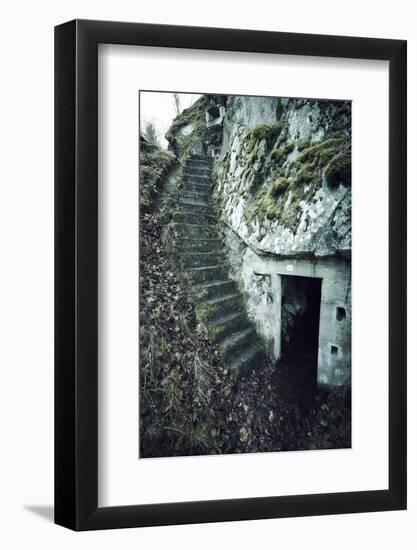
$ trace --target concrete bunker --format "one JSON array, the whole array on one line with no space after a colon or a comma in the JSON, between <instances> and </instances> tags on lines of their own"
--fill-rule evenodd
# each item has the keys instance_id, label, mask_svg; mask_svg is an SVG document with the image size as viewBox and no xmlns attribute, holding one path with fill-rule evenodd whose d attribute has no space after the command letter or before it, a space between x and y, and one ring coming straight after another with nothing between
<instances>
[{"instance_id":1,"label":"concrete bunker","mask_svg":"<svg viewBox=\"0 0 417 550\"><path fill-rule=\"evenodd\" d=\"M258 336L272 360L280 364L297 348L303 353L309 354L313 365L310 369L315 371L317 384L327 386L340 386L350 382L351 374L351 271L350 257L303 258L288 259L257 254L248 247L244 246L234 233L227 232L227 243L230 251L229 256L233 273L245 294L247 312L255 327Z\"/></svg>"}]
</instances>

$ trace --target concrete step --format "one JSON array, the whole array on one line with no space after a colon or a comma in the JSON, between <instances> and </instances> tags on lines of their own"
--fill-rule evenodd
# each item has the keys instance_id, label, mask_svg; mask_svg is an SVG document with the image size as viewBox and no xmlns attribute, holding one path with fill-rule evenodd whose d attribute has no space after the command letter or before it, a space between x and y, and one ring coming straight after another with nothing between
<instances>
[{"instance_id":1,"label":"concrete step","mask_svg":"<svg viewBox=\"0 0 417 550\"><path fill-rule=\"evenodd\" d=\"M261 349L260 344L254 343L235 355L229 363L230 369L240 375L248 375L254 370L261 369L267 361L266 353Z\"/></svg>"},{"instance_id":2,"label":"concrete step","mask_svg":"<svg viewBox=\"0 0 417 550\"><path fill-rule=\"evenodd\" d=\"M216 342L220 342L224 340L228 337L237 332L239 332L250 327L250 325L246 313L239 310L231 312L219 317L214 321L208 324L208 332L211 339Z\"/></svg>"},{"instance_id":3,"label":"concrete step","mask_svg":"<svg viewBox=\"0 0 417 550\"><path fill-rule=\"evenodd\" d=\"M212 164L207 163L203 161L191 161L186 163L184 168L187 169L191 169L200 170L198 169L205 170L211 170L212 168Z\"/></svg>"},{"instance_id":4,"label":"concrete step","mask_svg":"<svg viewBox=\"0 0 417 550\"><path fill-rule=\"evenodd\" d=\"M240 293L234 293L222 296L214 298L204 301L204 303L207 307L207 319L211 321L215 321L219 319L224 316L233 312L244 312L244 305L242 301Z\"/></svg>"},{"instance_id":5,"label":"concrete step","mask_svg":"<svg viewBox=\"0 0 417 550\"><path fill-rule=\"evenodd\" d=\"M173 216L173 220L180 223L202 225L208 225L215 224L216 219L211 209L208 213L201 212L197 211L187 211L181 209L174 212Z\"/></svg>"},{"instance_id":6,"label":"concrete step","mask_svg":"<svg viewBox=\"0 0 417 550\"><path fill-rule=\"evenodd\" d=\"M212 167L208 165L198 164L187 164L184 168L184 172L182 173L186 174L189 173L198 175L200 174L208 177L211 173L212 171Z\"/></svg>"},{"instance_id":7,"label":"concrete step","mask_svg":"<svg viewBox=\"0 0 417 550\"><path fill-rule=\"evenodd\" d=\"M179 252L202 252L215 251L222 250L223 245L220 239L215 237L211 238L191 237L183 237L185 238L178 239L176 243L176 247Z\"/></svg>"},{"instance_id":8,"label":"concrete step","mask_svg":"<svg viewBox=\"0 0 417 550\"><path fill-rule=\"evenodd\" d=\"M202 174L191 173L187 173L183 175L182 181L188 183L195 183L208 186L210 187L212 185L213 181L208 175Z\"/></svg>"},{"instance_id":9,"label":"concrete step","mask_svg":"<svg viewBox=\"0 0 417 550\"><path fill-rule=\"evenodd\" d=\"M206 265L216 265L222 262L223 259L218 250L213 250L206 252L192 252L186 251L182 254L181 258L185 266L190 267L200 267Z\"/></svg>"},{"instance_id":10,"label":"concrete step","mask_svg":"<svg viewBox=\"0 0 417 550\"><path fill-rule=\"evenodd\" d=\"M199 172L191 172L187 170L187 172L186 170L182 179L184 181L194 181L197 183L205 184L209 185L211 183L211 179L208 174L203 173Z\"/></svg>"},{"instance_id":11,"label":"concrete step","mask_svg":"<svg viewBox=\"0 0 417 550\"><path fill-rule=\"evenodd\" d=\"M212 191L211 187L207 185L202 185L198 183L190 182L184 182L182 187L182 191L190 192L194 192L205 193L211 195Z\"/></svg>"},{"instance_id":12,"label":"concrete step","mask_svg":"<svg viewBox=\"0 0 417 550\"><path fill-rule=\"evenodd\" d=\"M179 210L183 211L199 213L208 214L215 214L212 206L207 200L206 202L194 200L186 198L180 197L178 201Z\"/></svg>"},{"instance_id":13,"label":"concrete step","mask_svg":"<svg viewBox=\"0 0 417 550\"><path fill-rule=\"evenodd\" d=\"M196 267L188 269L188 272L192 278L194 282L198 284L213 281L220 278L224 278L227 274L226 272L226 268L224 264L219 264L215 265Z\"/></svg>"},{"instance_id":14,"label":"concrete step","mask_svg":"<svg viewBox=\"0 0 417 550\"><path fill-rule=\"evenodd\" d=\"M218 229L217 225L203 224L195 224L185 223L176 222L172 224L173 228L173 236L180 239L187 238L192 238L207 239L218 238Z\"/></svg>"},{"instance_id":15,"label":"concrete step","mask_svg":"<svg viewBox=\"0 0 417 550\"><path fill-rule=\"evenodd\" d=\"M195 170L186 170L184 173L184 178L182 178L186 181L191 180L196 181L196 183L210 183L209 172L207 172L207 173Z\"/></svg>"},{"instance_id":16,"label":"concrete step","mask_svg":"<svg viewBox=\"0 0 417 550\"><path fill-rule=\"evenodd\" d=\"M205 299L214 298L223 295L232 293L238 289L236 282L229 279L225 279L227 280L213 281L200 287L200 291L202 298L207 298Z\"/></svg>"},{"instance_id":17,"label":"concrete step","mask_svg":"<svg viewBox=\"0 0 417 550\"><path fill-rule=\"evenodd\" d=\"M190 200L194 200L200 202L210 204L211 202L211 189L209 189L201 191L187 191L183 189L182 191L181 189L180 196L179 194L180 199Z\"/></svg>"},{"instance_id":18,"label":"concrete step","mask_svg":"<svg viewBox=\"0 0 417 550\"><path fill-rule=\"evenodd\" d=\"M219 351L223 361L227 363L231 362L236 356L236 355L241 353L245 349L256 343L256 334L254 329L252 326L248 326L248 328L242 330L234 333L229 336L219 344Z\"/></svg>"},{"instance_id":19,"label":"concrete step","mask_svg":"<svg viewBox=\"0 0 417 550\"><path fill-rule=\"evenodd\" d=\"M195 176L189 176L183 178L183 182L184 186L191 185L198 185L202 187L204 189L211 189L211 181L207 178L203 178Z\"/></svg>"},{"instance_id":20,"label":"concrete step","mask_svg":"<svg viewBox=\"0 0 417 550\"><path fill-rule=\"evenodd\" d=\"M212 162L212 158L209 156L205 154L200 154L194 153L196 154L191 154L188 158L188 160L203 160L207 162Z\"/></svg>"}]
</instances>

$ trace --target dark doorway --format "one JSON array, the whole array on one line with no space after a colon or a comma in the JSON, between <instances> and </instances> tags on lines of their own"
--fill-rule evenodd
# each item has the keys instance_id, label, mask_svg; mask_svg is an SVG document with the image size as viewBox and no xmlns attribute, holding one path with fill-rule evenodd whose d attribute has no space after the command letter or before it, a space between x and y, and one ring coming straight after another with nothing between
<instances>
[{"instance_id":1,"label":"dark doorway","mask_svg":"<svg viewBox=\"0 0 417 550\"><path fill-rule=\"evenodd\" d=\"M279 365L282 377L285 382L285 391L289 399L294 399L305 406L309 406L315 394L317 386L317 368L320 319L321 289L322 280L318 278L297 276L290 276L282 275L281 324L281 359Z\"/></svg>"}]
</instances>

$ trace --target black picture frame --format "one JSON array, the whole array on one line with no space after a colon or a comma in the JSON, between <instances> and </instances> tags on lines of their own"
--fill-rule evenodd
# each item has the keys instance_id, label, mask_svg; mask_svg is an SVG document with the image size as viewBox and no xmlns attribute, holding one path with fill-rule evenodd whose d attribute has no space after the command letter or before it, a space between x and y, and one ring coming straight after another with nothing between
<instances>
[{"instance_id":1,"label":"black picture frame","mask_svg":"<svg viewBox=\"0 0 417 550\"><path fill-rule=\"evenodd\" d=\"M55 523L76 530L85 530L332 514L406 509L406 41L304 34L79 20L74 20L55 27L55 341ZM389 489L383 490L286 496L110 507L98 507L98 352L97 347L98 325L98 80L98 45L102 43L330 57L381 60L389 61L389 476Z\"/></svg>"}]
</instances>

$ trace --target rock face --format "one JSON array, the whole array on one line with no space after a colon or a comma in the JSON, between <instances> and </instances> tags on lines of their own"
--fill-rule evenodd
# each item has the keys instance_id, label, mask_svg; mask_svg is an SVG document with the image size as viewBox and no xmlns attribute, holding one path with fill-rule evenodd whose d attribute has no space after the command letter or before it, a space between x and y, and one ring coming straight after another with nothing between
<instances>
[{"instance_id":1,"label":"rock face","mask_svg":"<svg viewBox=\"0 0 417 550\"><path fill-rule=\"evenodd\" d=\"M223 129L222 153L215 165L217 184L215 192L221 207L223 220L246 244L259 253L270 253L282 256L331 256L339 254L349 255L351 247L350 128L350 102L323 102L311 100L240 97L228 98Z\"/></svg>"}]
</instances>

